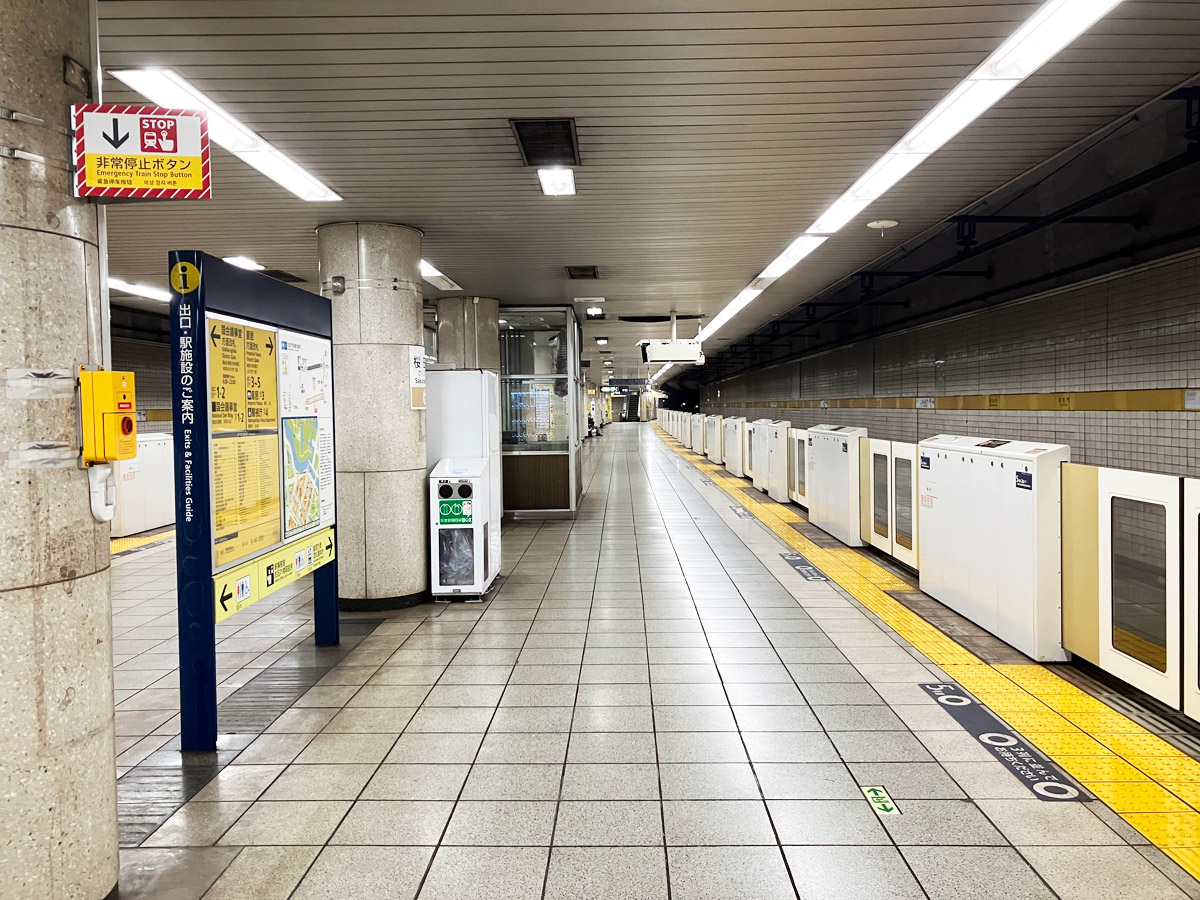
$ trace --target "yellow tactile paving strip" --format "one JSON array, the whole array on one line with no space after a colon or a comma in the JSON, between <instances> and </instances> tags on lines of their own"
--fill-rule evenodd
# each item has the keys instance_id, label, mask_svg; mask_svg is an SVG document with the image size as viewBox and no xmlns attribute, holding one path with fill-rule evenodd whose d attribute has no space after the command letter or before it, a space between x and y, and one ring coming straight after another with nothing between
<instances>
[{"instance_id":1,"label":"yellow tactile paving strip","mask_svg":"<svg viewBox=\"0 0 1200 900\"><path fill-rule=\"evenodd\" d=\"M175 537L175 529L159 532L148 535L138 535L112 539L110 553L114 555L154 543L171 539Z\"/></svg>"},{"instance_id":2,"label":"yellow tactile paving strip","mask_svg":"<svg viewBox=\"0 0 1200 900\"><path fill-rule=\"evenodd\" d=\"M1200 879L1200 763L1040 664L990 666L885 592L912 588L863 555L847 548L823 549L788 524L804 519L791 507L747 495L743 479L717 477L712 480L778 536L879 617L1062 767L1193 876ZM656 425L655 429L666 445L705 473L724 469L687 449Z\"/></svg>"}]
</instances>

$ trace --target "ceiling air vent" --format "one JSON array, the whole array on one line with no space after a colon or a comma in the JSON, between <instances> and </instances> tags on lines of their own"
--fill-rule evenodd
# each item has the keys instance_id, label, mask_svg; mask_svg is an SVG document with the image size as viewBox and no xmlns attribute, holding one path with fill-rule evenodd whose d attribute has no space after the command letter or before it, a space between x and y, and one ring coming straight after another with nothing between
<instances>
[{"instance_id":1,"label":"ceiling air vent","mask_svg":"<svg viewBox=\"0 0 1200 900\"><path fill-rule=\"evenodd\" d=\"M567 265L565 268L569 278L574 280L583 279L599 279L598 267L593 265L588 266L574 265Z\"/></svg>"},{"instance_id":2,"label":"ceiling air vent","mask_svg":"<svg viewBox=\"0 0 1200 900\"><path fill-rule=\"evenodd\" d=\"M574 119L569 118L553 119L514 119L510 122L520 150L524 164L528 166L580 166Z\"/></svg>"},{"instance_id":3,"label":"ceiling air vent","mask_svg":"<svg viewBox=\"0 0 1200 900\"><path fill-rule=\"evenodd\" d=\"M264 269L259 273L283 282L290 283L304 283L305 279L283 270L279 269Z\"/></svg>"}]
</instances>

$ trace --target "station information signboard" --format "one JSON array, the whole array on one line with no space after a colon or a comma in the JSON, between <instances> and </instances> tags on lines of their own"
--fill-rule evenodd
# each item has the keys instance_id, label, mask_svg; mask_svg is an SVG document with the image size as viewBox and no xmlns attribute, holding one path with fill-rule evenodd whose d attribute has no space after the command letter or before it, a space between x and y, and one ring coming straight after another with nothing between
<instances>
[{"instance_id":1,"label":"station information signboard","mask_svg":"<svg viewBox=\"0 0 1200 900\"><path fill-rule=\"evenodd\" d=\"M289 583L267 575L281 566L264 562L262 576L229 578L226 570L280 549L287 542L334 524L332 350L330 340L222 314L208 313L204 321L208 356L209 430L211 473L214 612L218 622ZM292 558L296 572L310 571L333 558L332 535L328 552L316 552L311 541L294 547Z\"/></svg>"},{"instance_id":2,"label":"station information signboard","mask_svg":"<svg viewBox=\"0 0 1200 900\"><path fill-rule=\"evenodd\" d=\"M106 104L77 104L72 107L74 162L74 195L79 197L134 199L211 199L210 149L206 111Z\"/></svg>"},{"instance_id":3,"label":"station information signboard","mask_svg":"<svg viewBox=\"0 0 1200 900\"><path fill-rule=\"evenodd\" d=\"M173 425L176 497L176 549L179 627L181 746L184 751L213 751L217 739L216 624L311 574L314 641L321 647L339 643L332 325L329 301L263 275L245 271L199 251L175 251L170 254Z\"/></svg>"}]
</instances>

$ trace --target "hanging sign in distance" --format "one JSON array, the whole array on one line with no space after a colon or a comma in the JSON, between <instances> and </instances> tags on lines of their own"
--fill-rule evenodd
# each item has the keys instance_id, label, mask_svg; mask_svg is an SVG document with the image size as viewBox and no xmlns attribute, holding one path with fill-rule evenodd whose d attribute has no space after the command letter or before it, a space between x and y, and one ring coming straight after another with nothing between
<instances>
[{"instance_id":1,"label":"hanging sign in distance","mask_svg":"<svg viewBox=\"0 0 1200 900\"><path fill-rule=\"evenodd\" d=\"M72 107L74 159L74 194L78 197L134 199L211 199L211 185L207 115L204 111L107 104L79 104Z\"/></svg>"}]
</instances>

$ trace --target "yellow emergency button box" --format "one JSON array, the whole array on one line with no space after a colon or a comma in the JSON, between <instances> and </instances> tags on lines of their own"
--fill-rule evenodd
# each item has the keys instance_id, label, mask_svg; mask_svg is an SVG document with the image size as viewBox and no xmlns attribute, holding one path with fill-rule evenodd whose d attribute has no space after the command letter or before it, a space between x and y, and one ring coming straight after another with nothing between
<instances>
[{"instance_id":1,"label":"yellow emergency button box","mask_svg":"<svg viewBox=\"0 0 1200 900\"><path fill-rule=\"evenodd\" d=\"M80 394L82 425L83 465L136 458L137 453L137 434L135 388L135 378L133 372L93 371L80 369Z\"/></svg>"}]
</instances>

